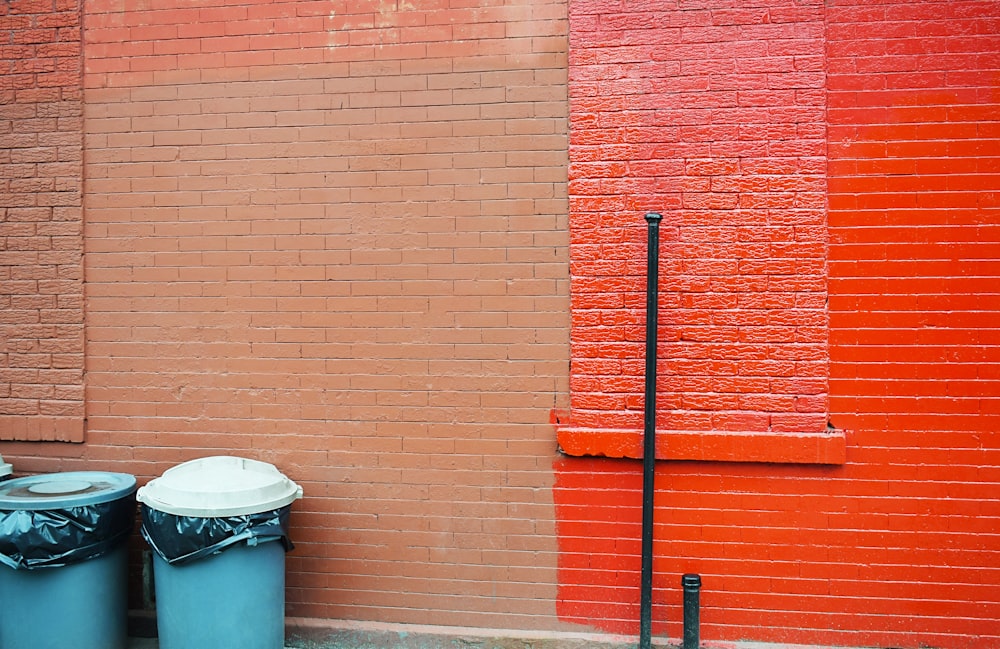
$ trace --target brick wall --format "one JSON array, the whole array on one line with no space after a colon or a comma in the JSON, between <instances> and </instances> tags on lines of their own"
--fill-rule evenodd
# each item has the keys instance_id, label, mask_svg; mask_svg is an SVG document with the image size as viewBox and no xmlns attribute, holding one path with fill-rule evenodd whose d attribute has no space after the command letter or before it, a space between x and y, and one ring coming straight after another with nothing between
<instances>
[{"instance_id":1,"label":"brick wall","mask_svg":"<svg viewBox=\"0 0 1000 649\"><path fill-rule=\"evenodd\" d=\"M662 211L660 373L664 377L658 426L666 430L812 432L825 430L827 421L826 247L823 34L822 4L769 2L738 8L713 8L713 3L686 3L684 7L583 2L572 7L570 184L574 299L572 425L585 429L641 429L645 284L643 211Z\"/></svg>"},{"instance_id":2,"label":"brick wall","mask_svg":"<svg viewBox=\"0 0 1000 649\"><path fill-rule=\"evenodd\" d=\"M0 439L81 441L83 437L83 311L81 207L82 149L80 34L80 6L76 0L21 1L0 3Z\"/></svg>"},{"instance_id":3,"label":"brick wall","mask_svg":"<svg viewBox=\"0 0 1000 649\"><path fill-rule=\"evenodd\" d=\"M294 552L288 555L289 614L319 618L527 629L637 631L641 483L638 463L626 459L557 457L554 432L611 430L611 438L569 437L587 451L632 455L639 413L645 210L664 212L663 457L686 457L657 467L654 633L680 638L681 573L703 575L702 637L708 642L739 639L833 645L991 649L999 643L996 296L998 2L802 2L630 4L572 0L572 135L567 147L566 2L333 2L165 3L133 12L99 0L87 4L85 43L86 229L79 237L79 143L55 147L67 166L22 168L35 183L51 171L74 205L4 206L3 245L42 245L13 214L32 215L48 245L0 264L2 319L52 303L44 271L68 280L86 248L87 358L86 445L0 441L0 451L19 473L87 468L129 471L143 481L190 457L229 452L270 461L304 486L307 497L293 506ZM56 94L29 87L4 95L5 134L80 132L79 86ZM62 332L83 345L78 319L28 339L22 322L2 330L5 364ZM56 101L68 111L45 128L34 120ZM23 26L29 3L15 2L3 17ZM3 196L43 202L50 193L22 188ZM79 397L80 356L36 356L73 365ZM77 238L51 229L75 214ZM45 416L19 417L33 437ZM27 292L14 273L39 274ZM36 69L33 84L58 79ZM0 391L0 407L22 402ZM10 145L11 157L37 149ZM828 415L840 433L823 432Z\"/></svg>"},{"instance_id":4,"label":"brick wall","mask_svg":"<svg viewBox=\"0 0 1000 649\"><path fill-rule=\"evenodd\" d=\"M830 11L829 49L831 269L831 319L838 330L831 352L837 411L851 414L852 427L989 431L998 423L998 294L1000 238L1000 150L997 146L1000 137L999 4L971 2L869 5L845 2ZM877 24L885 25L886 37L873 42L864 32Z\"/></svg>"},{"instance_id":5,"label":"brick wall","mask_svg":"<svg viewBox=\"0 0 1000 649\"><path fill-rule=\"evenodd\" d=\"M766 214L809 214L814 247L825 241L817 229L825 219L829 229L828 270L814 264L816 286L829 273L829 416L847 439L841 465L693 462L661 462L657 468L653 633L681 637L681 574L702 574L702 638L852 646L984 648L997 646L1000 615L997 489L1000 443L997 433L998 203L1000 2L761 2L733 11L728 3L682 2L651 18L649 6L597 1L571 5L571 213L574 304L597 304L602 310L574 314L573 419L619 422L589 413L596 406L636 426L642 403L593 397L593 367L638 370L642 329L638 296L642 278L620 279L625 257L644 260L642 211L663 209L668 237L662 252L668 289L664 331L661 427L685 411L676 371L677 327L734 315L723 300L705 312L684 309L687 298L726 298L743 265L717 266L721 281L697 283L682 271L715 259L710 252L692 260L683 239L693 208L687 197L713 197L712 181L726 181L733 190L728 202L697 206L723 233L755 203L773 201ZM641 478L637 462L568 457L556 464L561 618L611 631L634 633L638 630ZM739 98L762 99L752 82L764 82L764 97L799 96L782 87L782 77L805 92L809 102L795 113L772 108L777 123L760 131L759 146L796 144L791 160L810 163L785 177L747 172L741 161L757 157L738 137L733 115L752 115ZM710 92L716 79L740 65L765 67L739 76L731 95ZM736 160L707 181L699 175L704 149ZM751 229L720 249L746 255L758 232ZM705 439L725 441L714 457L739 460L739 445L712 432ZM790 329L772 329L775 354L796 340ZM614 444L585 447L586 451L628 454L629 444ZM817 301L813 311L787 311L782 317L819 317L825 307ZM596 340L610 353L598 365L590 356ZM651 146L648 121L667 114ZM667 93L652 102L633 94L647 89ZM796 266L753 259L771 272ZM657 454L671 458L671 430ZM612 384L636 394L636 379ZM693 77L683 71L710 63L714 66ZM657 69L670 77L660 87L652 82ZM706 141L685 151L685 136ZM759 193L774 179L782 189ZM614 313L628 322L611 322L602 313ZM789 211L789 200L811 209ZM589 273L578 284L576 269Z\"/></svg>"},{"instance_id":6,"label":"brick wall","mask_svg":"<svg viewBox=\"0 0 1000 649\"><path fill-rule=\"evenodd\" d=\"M561 2L463 3L338 2L160 3L147 10L121 11L117 2L88 3L86 45L88 460L150 477L187 458L218 452L269 460L304 486L306 497L294 506L295 550L288 558L289 614L310 617L533 628L553 624L556 562L552 509L550 409L565 404L568 318L566 239L566 8Z\"/></svg>"},{"instance_id":7,"label":"brick wall","mask_svg":"<svg viewBox=\"0 0 1000 649\"><path fill-rule=\"evenodd\" d=\"M572 7L570 180L574 310L572 410L558 440L567 453L640 457L643 408L645 289L645 211L661 212L660 285L658 456L674 458L837 462L843 458L843 437L828 434L827 243L823 5L816 2L763 2L736 8L708 3L685 3L683 7L584 2Z\"/></svg>"}]
</instances>

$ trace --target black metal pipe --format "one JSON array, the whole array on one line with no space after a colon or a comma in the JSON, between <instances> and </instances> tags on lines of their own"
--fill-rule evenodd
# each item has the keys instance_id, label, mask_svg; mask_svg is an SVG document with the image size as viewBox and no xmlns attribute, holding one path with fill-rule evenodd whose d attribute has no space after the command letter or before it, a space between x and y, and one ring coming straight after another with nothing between
<instances>
[{"instance_id":1,"label":"black metal pipe","mask_svg":"<svg viewBox=\"0 0 1000 649\"><path fill-rule=\"evenodd\" d=\"M699 649L700 641L700 599L701 577L696 574L686 574L682 576L683 598L683 642L682 649Z\"/></svg>"},{"instance_id":2,"label":"black metal pipe","mask_svg":"<svg viewBox=\"0 0 1000 649\"><path fill-rule=\"evenodd\" d=\"M647 223L646 344L645 355L644 437L643 442L643 489L640 603L640 638L639 649L651 649L652 608L653 550L653 534L656 444L655 440L656 412L656 378L658 327L658 296L659 226L662 216L657 213L649 213L644 216Z\"/></svg>"}]
</instances>

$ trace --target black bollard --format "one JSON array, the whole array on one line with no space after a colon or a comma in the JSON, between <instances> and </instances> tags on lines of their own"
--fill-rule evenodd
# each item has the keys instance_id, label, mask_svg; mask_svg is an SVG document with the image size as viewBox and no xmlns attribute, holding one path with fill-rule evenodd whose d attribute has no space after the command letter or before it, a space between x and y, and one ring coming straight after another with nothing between
<instances>
[{"instance_id":1,"label":"black bollard","mask_svg":"<svg viewBox=\"0 0 1000 649\"><path fill-rule=\"evenodd\" d=\"M700 643L700 599L701 577L696 574L686 574L682 576L683 596L683 642L682 649L699 649Z\"/></svg>"}]
</instances>

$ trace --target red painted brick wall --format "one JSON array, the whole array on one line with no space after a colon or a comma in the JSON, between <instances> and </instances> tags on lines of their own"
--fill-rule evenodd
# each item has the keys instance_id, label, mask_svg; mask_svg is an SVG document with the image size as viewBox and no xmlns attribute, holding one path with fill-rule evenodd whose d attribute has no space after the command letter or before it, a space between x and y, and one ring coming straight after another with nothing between
<instances>
[{"instance_id":1,"label":"red painted brick wall","mask_svg":"<svg viewBox=\"0 0 1000 649\"><path fill-rule=\"evenodd\" d=\"M83 437L83 344L82 212L81 207L82 158L80 4L75 0L0 2L0 439L81 441Z\"/></svg>"},{"instance_id":2,"label":"red painted brick wall","mask_svg":"<svg viewBox=\"0 0 1000 649\"><path fill-rule=\"evenodd\" d=\"M1000 114L1000 5L996 1L873 5L846 2L830 10L829 51L831 267L831 319L838 329L832 349L832 374L837 388L835 410L854 414L848 426L984 431L996 429L1000 389L997 377L999 320L1000 228ZM880 23L886 25L885 38L872 42L865 31Z\"/></svg>"},{"instance_id":3,"label":"red painted brick wall","mask_svg":"<svg viewBox=\"0 0 1000 649\"><path fill-rule=\"evenodd\" d=\"M654 633L680 637L682 573L702 574L702 637L709 641L748 639L825 645L988 648L1000 644L1000 523L997 358L998 157L1000 149L1000 2L765 2L755 3L678 2L667 6L598 1L571 3L571 209L573 286L574 314L572 424L637 426L642 411L637 389L642 340L641 263L644 258L642 211L663 210L667 230L663 273L668 289L664 311L660 425L670 440L673 420L686 415L683 366L673 360L689 341L675 333L718 317L744 315L722 300L701 311L688 308L695 298L721 299L742 282L741 263L763 233L778 234L777 250L786 250L782 229L745 229L721 249L740 258L699 283L686 268L699 268L719 254L684 236L694 215L710 214L717 234L764 202L767 215L803 215L817 252L829 237L828 269L817 255L798 255L815 265L750 259L765 270L812 268L812 310L785 310L782 318L825 321L821 287L829 294L829 344L803 348L829 354L829 404L815 400L847 437L842 465L664 462L657 465ZM556 465L560 549L560 616L607 631L637 632L641 478L637 462L568 457ZM759 131L758 149L773 146L801 164L777 176L742 166L759 155L737 136L763 98L801 98L803 105L768 108L776 123ZM794 329L764 328L773 353L797 347ZM706 180L700 173L705 152L737 159ZM720 400L702 405L713 417L729 390L717 371L705 388ZM791 367L811 368L818 398L825 392L823 357ZM733 193L726 204L712 191L713 181L727 182ZM749 293L766 304L771 298L767 283ZM718 456L739 460L732 439ZM711 88L729 79L732 96ZM717 202L692 203L691 193Z\"/></svg>"},{"instance_id":4,"label":"red painted brick wall","mask_svg":"<svg viewBox=\"0 0 1000 649\"><path fill-rule=\"evenodd\" d=\"M643 211L662 211L660 369L662 379L658 427L675 431L819 432L827 426L827 374L825 132L822 5L817 3L698 3L668 4L580 2L572 4L570 179L574 309L572 426L585 429L641 429L645 289Z\"/></svg>"}]
</instances>

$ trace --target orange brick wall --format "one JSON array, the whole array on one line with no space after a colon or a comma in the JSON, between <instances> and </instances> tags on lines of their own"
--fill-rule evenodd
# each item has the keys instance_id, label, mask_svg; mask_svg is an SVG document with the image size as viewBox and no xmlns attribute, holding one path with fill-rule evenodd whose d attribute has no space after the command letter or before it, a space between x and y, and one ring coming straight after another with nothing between
<instances>
[{"instance_id":1,"label":"orange brick wall","mask_svg":"<svg viewBox=\"0 0 1000 649\"><path fill-rule=\"evenodd\" d=\"M17 472L88 467L131 471L144 480L183 460L212 453L238 454L272 462L303 486L307 497L293 507L296 550L288 556L290 615L518 628L553 627L556 584L551 464L556 454L549 411L567 405L568 313L566 182L566 10L564 2L246 2L159 2L147 10L122 11L118 2L87 2L85 42L87 357L87 446L2 446Z\"/></svg>"},{"instance_id":2,"label":"orange brick wall","mask_svg":"<svg viewBox=\"0 0 1000 649\"><path fill-rule=\"evenodd\" d=\"M82 148L80 37L80 5L76 0L0 2L0 439L81 441L83 434L83 310L81 206Z\"/></svg>"}]
</instances>

